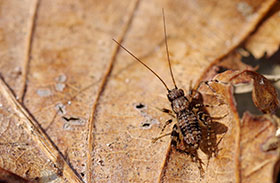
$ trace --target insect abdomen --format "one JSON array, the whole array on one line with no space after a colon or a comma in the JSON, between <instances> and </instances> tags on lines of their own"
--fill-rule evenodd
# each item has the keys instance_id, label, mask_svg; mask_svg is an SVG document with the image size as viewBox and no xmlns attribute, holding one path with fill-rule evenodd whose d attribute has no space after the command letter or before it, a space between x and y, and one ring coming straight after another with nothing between
<instances>
[{"instance_id":1,"label":"insect abdomen","mask_svg":"<svg viewBox=\"0 0 280 183\"><path fill-rule=\"evenodd\" d=\"M195 149L198 148L199 144L201 140L201 130L198 121L197 117L191 112L186 111L182 111L182 112L177 114L178 121L178 125L184 138L184 140L187 144L192 145Z\"/></svg>"}]
</instances>

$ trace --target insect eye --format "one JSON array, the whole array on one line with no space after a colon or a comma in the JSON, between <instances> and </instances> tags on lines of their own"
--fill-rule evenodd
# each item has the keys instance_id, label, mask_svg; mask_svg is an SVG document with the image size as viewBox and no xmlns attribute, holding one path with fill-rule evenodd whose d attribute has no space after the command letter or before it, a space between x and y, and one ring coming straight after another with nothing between
<instances>
[{"instance_id":1,"label":"insect eye","mask_svg":"<svg viewBox=\"0 0 280 183\"><path fill-rule=\"evenodd\" d=\"M179 89L179 91L180 95L184 96L184 91L181 89Z\"/></svg>"},{"instance_id":2,"label":"insect eye","mask_svg":"<svg viewBox=\"0 0 280 183\"><path fill-rule=\"evenodd\" d=\"M170 94L167 94L168 100L171 101L173 100L173 98L172 94L168 93Z\"/></svg>"}]
</instances>

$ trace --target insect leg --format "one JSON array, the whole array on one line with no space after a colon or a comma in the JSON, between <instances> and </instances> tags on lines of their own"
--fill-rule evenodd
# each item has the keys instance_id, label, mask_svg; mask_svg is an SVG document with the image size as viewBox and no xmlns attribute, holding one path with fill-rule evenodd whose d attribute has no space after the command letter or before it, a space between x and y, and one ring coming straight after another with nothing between
<instances>
[{"instance_id":1,"label":"insect leg","mask_svg":"<svg viewBox=\"0 0 280 183\"><path fill-rule=\"evenodd\" d=\"M201 110L198 109L202 109L204 108L203 112L204 111L206 111L205 108L206 107L212 107L210 108L216 107L224 104L222 103L221 103L217 105L213 106L213 105L204 104L198 103L199 104L195 104L194 109L196 109L195 111L198 115L200 110L201 112ZM207 118L211 118L213 120L219 120L225 118L228 114L228 113L222 116L215 117L211 116L210 115L206 113L202 112L203 116L204 115L206 114L207 116ZM201 116L197 115L198 118L201 119ZM204 121L206 120L201 120Z\"/></svg>"},{"instance_id":2,"label":"insect leg","mask_svg":"<svg viewBox=\"0 0 280 183\"><path fill-rule=\"evenodd\" d=\"M152 139L152 143L154 143L158 140L166 136L168 136L172 134L172 132L171 132L164 134Z\"/></svg>"},{"instance_id":3,"label":"insect leg","mask_svg":"<svg viewBox=\"0 0 280 183\"><path fill-rule=\"evenodd\" d=\"M198 156L197 151L194 152L190 154L192 161L196 163L200 172L200 176L202 177L204 173L204 170L202 165L204 164L200 158Z\"/></svg>"},{"instance_id":4,"label":"insect leg","mask_svg":"<svg viewBox=\"0 0 280 183\"><path fill-rule=\"evenodd\" d=\"M203 176L204 172L203 165L204 164L200 158L199 159L198 154L196 150L191 152L186 151L188 150L175 149L177 152L189 155L190 156L192 161L196 163L198 168L200 172L200 176Z\"/></svg>"},{"instance_id":5,"label":"insect leg","mask_svg":"<svg viewBox=\"0 0 280 183\"><path fill-rule=\"evenodd\" d=\"M173 146L176 150L177 148L177 147L180 143L181 141L180 136L180 132L178 127L177 124L174 124L171 134L171 142L172 148Z\"/></svg>"},{"instance_id":6,"label":"insect leg","mask_svg":"<svg viewBox=\"0 0 280 183\"><path fill-rule=\"evenodd\" d=\"M221 102L217 105L213 105L205 104L196 104L195 107L197 108L199 108L202 107L200 108L205 107L212 108L223 105L225 103Z\"/></svg>"},{"instance_id":7,"label":"insect leg","mask_svg":"<svg viewBox=\"0 0 280 183\"><path fill-rule=\"evenodd\" d=\"M172 110L165 108L159 109L161 108L156 108L163 112L169 114L172 118L176 118Z\"/></svg>"},{"instance_id":8,"label":"insect leg","mask_svg":"<svg viewBox=\"0 0 280 183\"><path fill-rule=\"evenodd\" d=\"M168 119L170 120L167 120L162 128L161 133L163 132L167 125L168 125L172 123L172 119Z\"/></svg>"},{"instance_id":9,"label":"insect leg","mask_svg":"<svg viewBox=\"0 0 280 183\"><path fill-rule=\"evenodd\" d=\"M228 114L228 113L222 116L218 116L214 117L211 116L211 119L214 120L219 120L225 118Z\"/></svg>"},{"instance_id":10,"label":"insect leg","mask_svg":"<svg viewBox=\"0 0 280 183\"><path fill-rule=\"evenodd\" d=\"M209 114L204 111L198 111L197 113L197 117L200 125L206 130L203 131L206 131L203 136L203 140L200 147L208 156L208 161L212 156L214 154L216 154L217 150L216 135L213 129L212 124L212 119Z\"/></svg>"},{"instance_id":11,"label":"insect leg","mask_svg":"<svg viewBox=\"0 0 280 183\"><path fill-rule=\"evenodd\" d=\"M208 153L209 152L208 157L208 161L209 163L209 159L213 156L212 155L216 156L217 152L217 145L216 141L217 141L216 135L212 127L211 123L209 123L209 125L207 127L207 138L206 143Z\"/></svg>"},{"instance_id":12,"label":"insect leg","mask_svg":"<svg viewBox=\"0 0 280 183\"><path fill-rule=\"evenodd\" d=\"M152 141L153 143L160 139L161 138L166 136L171 135L171 145L176 147L179 143L180 142L179 133L179 129L178 129L176 124L174 124L172 131L168 133L162 135L152 139ZM167 123L169 121L168 119Z\"/></svg>"},{"instance_id":13,"label":"insect leg","mask_svg":"<svg viewBox=\"0 0 280 183\"><path fill-rule=\"evenodd\" d=\"M198 85L195 90L199 90L199 89L202 85L203 84L204 84L210 88L215 94L217 92L208 84L211 83L216 83L226 85L230 84L229 83L220 81L216 79L215 80L203 81L201 81Z\"/></svg>"},{"instance_id":14,"label":"insect leg","mask_svg":"<svg viewBox=\"0 0 280 183\"><path fill-rule=\"evenodd\" d=\"M170 115L173 119L176 119L174 114L172 113L174 112L168 109L165 108L161 108L163 109L158 108L159 110ZM173 122L173 121L174 120L171 119L167 120L162 128L161 133L165 130L166 126L167 126Z\"/></svg>"},{"instance_id":15,"label":"insect leg","mask_svg":"<svg viewBox=\"0 0 280 183\"><path fill-rule=\"evenodd\" d=\"M171 135L171 144L172 146L177 152L189 155L190 156L192 161L196 163L200 171L200 173L201 177L204 173L203 166L202 168L203 163L201 159L199 158L197 153L197 149L193 150L190 150L194 148L190 147L187 147L190 145L185 144L186 148L183 150L178 148L178 145L181 143L180 132L178 127L177 124L174 124L173 129Z\"/></svg>"}]
</instances>

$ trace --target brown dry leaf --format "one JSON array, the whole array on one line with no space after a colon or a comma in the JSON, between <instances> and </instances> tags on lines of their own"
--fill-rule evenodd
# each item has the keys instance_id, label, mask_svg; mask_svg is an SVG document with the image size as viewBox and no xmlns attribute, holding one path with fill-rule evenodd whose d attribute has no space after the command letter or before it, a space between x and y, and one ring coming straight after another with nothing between
<instances>
[{"instance_id":1,"label":"brown dry leaf","mask_svg":"<svg viewBox=\"0 0 280 183\"><path fill-rule=\"evenodd\" d=\"M17 100L8 86L1 76L0 85L0 89L1 93L0 97L1 105L0 113L1 121L1 159L2 167L22 176L43 182L54 181L52 180L67 182L81 182L79 177L75 174L57 149L57 147L53 144L40 126L26 110Z\"/></svg>"},{"instance_id":2,"label":"brown dry leaf","mask_svg":"<svg viewBox=\"0 0 280 183\"><path fill-rule=\"evenodd\" d=\"M279 151L264 151L262 147L272 136L276 131L275 126L268 120L264 117L260 116L257 117L249 114L250 113L244 113L241 123L241 129L240 136L241 134L240 149L241 149L240 154L241 167L240 169L242 182L276 182L279 170L279 166L277 164L279 161Z\"/></svg>"},{"instance_id":3,"label":"brown dry leaf","mask_svg":"<svg viewBox=\"0 0 280 183\"><path fill-rule=\"evenodd\" d=\"M278 164L280 152L275 149L268 151L263 150L262 146L268 142L273 137L275 137L276 131L276 127L271 120L264 116L254 116L248 113L243 114L242 120L239 118L237 113L235 101L232 92L232 88L230 84L222 84L214 83L210 86L219 94L221 94L227 102L229 104L230 110L232 128L230 127L222 142L220 146L222 152L223 152L223 149L232 149L234 154L234 159L230 160L234 162L235 173L238 174L236 182L275 182L276 180L279 169ZM238 72L227 71L223 73L216 76L215 79L227 83L235 76ZM228 137L231 133L231 131L235 132L231 138ZM219 162L219 157L222 153L219 153L218 157L215 161ZM233 142L232 139L236 139Z\"/></svg>"},{"instance_id":4,"label":"brown dry leaf","mask_svg":"<svg viewBox=\"0 0 280 183\"><path fill-rule=\"evenodd\" d=\"M168 117L155 108L169 107L164 88L159 81L128 55L118 49L112 38L117 39L150 66L171 86L163 39L163 32L161 8L165 9L167 21L168 41L177 85L186 89L191 81L196 82L213 64L240 44L255 28L258 23L273 4L275 0L259 1L167 1L83 1L65 0L59 1L37 0L30 1L2 0L0 4L1 22L0 20L1 73L6 82L1 81L1 116L0 147L1 157L0 166L30 180L67 182L153 182L169 180L199 181L199 173L195 164L191 162L188 157L174 153L169 154L169 146L170 138L165 138L153 145L150 140L159 134L163 123ZM204 181L212 182L218 180L225 182L240 180L239 165L234 163L239 153L231 148L237 145L238 140L239 120L234 111L220 122L229 129L221 143L222 148L217 158L211 158ZM223 115L228 112L227 108L210 112L214 115ZM14 93L23 103L18 102L10 91L9 86ZM227 101L233 101L231 97Z\"/></svg>"},{"instance_id":5,"label":"brown dry leaf","mask_svg":"<svg viewBox=\"0 0 280 183\"><path fill-rule=\"evenodd\" d=\"M0 169L0 182L3 183L28 183L28 181L12 173L1 168Z\"/></svg>"},{"instance_id":6,"label":"brown dry leaf","mask_svg":"<svg viewBox=\"0 0 280 183\"><path fill-rule=\"evenodd\" d=\"M237 48L224 57L220 59L219 59L217 63L214 63L214 65L208 68L208 70L201 76L200 80L203 81L209 80L213 78L216 74L221 73L227 70L254 70L254 68L253 67L242 62L241 59L240 48Z\"/></svg>"},{"instance_id":7,"label":"brown dry leaf","mask_svg":"<svg viewBox=\"0 0 280 183\"><path fill-rule=\"evenodd\" d=\"M269 16L259 27L255 33L251 36L249 38L246 42L245 44L245 48L253 54L255 58L259 59L265 55L268 57L272 56L279 48L280 42L280 25L279 27L280 21L280 4L278 1L274 6L272 10L270 11Z\"/></svg>"},{"instance_id":8,"label":"brown dry leaf","mask_svg":"<svg viewBox=\"0 0 280 183\"><path fill-rule=\"evenodd\" d=\"M251 78L253 81L253 87L254 85L252 92L252 99L257 108L264 113L270 114L275 112L279 107L279 101L276 89L274 87L270 81L262 75L250 70L245 70L232 77L231 80L232 83L246 82L250 82Z\"/></svg>"},{"instance_id":9,"label":"brown dry leaf","mask_svg":"<svg viewBox=\"0 0 280 183\"><path fill-rule=\"evenodd\" d=\"M219 145L219 152L217 157L210 159L209 165L203 178L199 177L198 170L196 166L190 159L186 159L184 155L177 153L175 155L168 157L162 182L213 182L217 181L224 182L275 182L279 168L277 164L279 160L279 152L274 149L271 151L266 151L262 150L262 145L268 142L270 138L274 136L276 132L276 126L274 126L272 122L264 117L256 117L247 113L244 114L242 119L240 119L236 108L236 104L233 95L233 91L232 87L229 83L232 78L241 72L227 71L214 77L223 83L212 83L211 86L216 92L216 98L212 102L218 99L223 101L228 105L222 106L218 106L210 110L212 118L213 117L228 115L217 122L227 126L226 134L221 133L217 135L218 139L222 139ZM199 155L206 164L207 158L205 154L201 153ZM209 93L209 88L205 86L200 90L204 93Z\"/></svg>"}]
</instances>

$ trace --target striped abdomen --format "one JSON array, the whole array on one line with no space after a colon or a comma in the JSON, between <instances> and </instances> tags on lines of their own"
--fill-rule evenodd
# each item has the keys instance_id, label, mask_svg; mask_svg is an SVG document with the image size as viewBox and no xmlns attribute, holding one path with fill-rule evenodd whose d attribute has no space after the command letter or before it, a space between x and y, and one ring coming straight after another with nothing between
<instances>
[{"instance_id":1,"label":"striped abdomen","mask_svg":"<svg viewBox=\"0 0 280 183\"><path fill-rule=\"evenodd\" d=\"M186 144L191 145L195 148L198 148L199 144L201 140L201 130L196 115L189 111L184 110L177 114L178 124L179 127L181 131L183 137Z\"/></svg>"}]
</instances>

